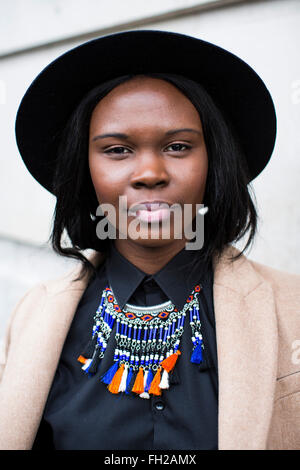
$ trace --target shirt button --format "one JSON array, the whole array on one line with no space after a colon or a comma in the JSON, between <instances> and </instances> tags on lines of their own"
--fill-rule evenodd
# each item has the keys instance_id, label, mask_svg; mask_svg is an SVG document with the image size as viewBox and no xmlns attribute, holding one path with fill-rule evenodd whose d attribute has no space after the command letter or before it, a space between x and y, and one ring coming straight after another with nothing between
<instances>
[{"instance_id":1,"label":"shirt button","mask_svg":"<svg viewBox=\"0 0 300 470\"><path fill-rule=\"evenodd\" d=\"M155 403L155 407L157 411L162 411L165 407L165 406L164 402L160 401L159 401Z\"/></svg>"}]
</instances>

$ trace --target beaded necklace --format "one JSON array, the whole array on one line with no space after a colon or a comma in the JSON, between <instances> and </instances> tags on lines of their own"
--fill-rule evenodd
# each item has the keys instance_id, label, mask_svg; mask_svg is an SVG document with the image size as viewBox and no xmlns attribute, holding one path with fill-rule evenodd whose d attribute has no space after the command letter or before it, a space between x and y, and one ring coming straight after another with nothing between
<instances>
[{"instance_id":1,"label":"beaded necklace","mask_svg":"<svg viewBox=\"0 0 300 470\"><path fill-rule=\"evenodd\" d=\"M179 345L184 329L185 317L189 318L192 335L192 352L190 362L197 364L202 363L204 346L201 331L198 296L202 288L201 284L197 284L187 299L183 308L179 311L171 301L149 307L142 307L126 304L121 311L112 290L108 285L103 291L100 304L95 314L91 339L85 351L81 353L77 360L82 364L82 370L90 376L95 375L106 350L113 328L116 322L114 362L107 372L101 376L101 382L107 385L109 392L116 394L124 392L128 394L133 393L142 398L148 398L152 395L159 396L163 390L169 388L169 375L172 371L180 354Z\"/></svg>"}]
</instances>

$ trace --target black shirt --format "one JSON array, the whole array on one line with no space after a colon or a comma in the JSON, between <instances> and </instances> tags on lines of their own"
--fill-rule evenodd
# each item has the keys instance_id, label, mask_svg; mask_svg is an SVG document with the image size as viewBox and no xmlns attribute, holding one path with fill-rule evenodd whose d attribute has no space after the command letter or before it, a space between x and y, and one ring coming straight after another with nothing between
<instances>
[{"instance_id":1,"label":"black shirt","mask_svg":"<svg viewBox=\"0 0 300 470\"><path fill-rule=\"evenodd\" d=\"M82 297L64 345L59 363L44 412L43 421L36 442L40 441L41 431L46 425L51 431L54 449L67 450L87 449L100 450L197 450L218 448L218 399L217 354L213 302L213 271L211 265L205 266L198 252L183 249L159 271L153 275L148 275L136 267L120 254L112 243L106 261L98 268L97 275L89 284ZM90 378L83 372L77 358L86 345L91 335L94 316L100 301L103 289L109 284L115 295L117 302L122 309L126 303L151 306L170 300L181 310L194 287L199 282L202 286L201 321L206 360L206 366L190 363L192 347L190 324L186 322L180 345L181 354L172 375L170 388L163 391L162 396L144 399L134 395L121 394L115 395L110 393L99 379L113 363L113 356L115 345L113 328L106 352L96 375Z\"/></svg>"}]
</instances>

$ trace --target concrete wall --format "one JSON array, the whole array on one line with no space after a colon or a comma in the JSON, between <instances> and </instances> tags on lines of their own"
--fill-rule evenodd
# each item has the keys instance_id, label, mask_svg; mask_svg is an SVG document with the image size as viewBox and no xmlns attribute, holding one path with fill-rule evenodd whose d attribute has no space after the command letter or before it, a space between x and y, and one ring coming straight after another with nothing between
<instances>
[{"instance_id":1,"label":"concrete wall","mask_svg":"<svg viewBox=\"0 0 300 470\"><path fill-rule=\"evenodd\" d=\"M83 2L76 0L13 1L2 2L0 8L0 110L1 146L0 251L1 257L0 280L0 336L3 331L8 313L19 298L28 288L40 280L52 278L69 268L70 263L53 254L47 244L55 199L35 181L26 170L18 153L14 135L14 120L19 103L28 86L43 67L63 52L88 39L112 32L129 29L164 29L192 35L207 40L233 52L250 64L262 78L271 92L277 110L278 124L278 133L276 145L271 162L261 175L254 180L253 187L257 197L260 219L259 233L249 257L282 270L300 273L299 237L300 219L299 205L300 145L299 127L300 121L300 83L299 40L300 0L240 1L216 1L168 0L161 1L113 0L109 2L90 0Z\"/></svg>"}]
</instances>

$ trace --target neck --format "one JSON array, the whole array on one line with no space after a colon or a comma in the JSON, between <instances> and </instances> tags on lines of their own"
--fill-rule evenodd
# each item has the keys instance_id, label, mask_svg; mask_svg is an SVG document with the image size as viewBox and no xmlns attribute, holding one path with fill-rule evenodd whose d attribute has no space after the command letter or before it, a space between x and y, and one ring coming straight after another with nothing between
<instances>
[{"instance_id":1,"label":"neck","mask_svg":"<svg viewBox=\"0 0 300 470\"><path fill-rule=\"evenodd\" d=\"M142 245L129 239L124 240L122 239L117 239L114 243L117 250L129 261L134 265L143 271L148 274L153 274L159 271L163 267L180 251L184 248L186 241L185 239L172 240L164 245L158 246L150 246Z\"/></svg>"}]
</instances>

